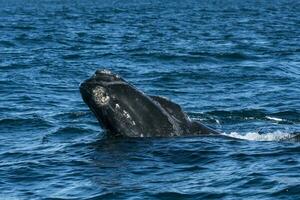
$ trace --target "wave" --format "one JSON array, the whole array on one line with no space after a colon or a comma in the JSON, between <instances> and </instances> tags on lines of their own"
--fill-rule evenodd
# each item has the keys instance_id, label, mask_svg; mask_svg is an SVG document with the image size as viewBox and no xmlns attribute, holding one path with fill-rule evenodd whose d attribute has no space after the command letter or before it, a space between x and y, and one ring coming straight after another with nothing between
<instances>
[{"instance_id":1,"label":"wave","mask_svg":"<svg viewBox=\"0 0 300 200\"><path fill-rule=\"evenodd\" d=\"M52 126L51 122L47 121L46 120L39 117L34 117L36 118L8 118L0 119L0 125L1 125L5 127L12 127L21 126L30 125L30 126L34 125L36 127L50 127Z\"/></svg>"},{"instance_id":2,"label":"wave","mask_svg":"<svg viewBox=\"0 0 300 200\"><path fill-rule=\"evenodd\" d=\"M70 54L68 55L64 55L62 58L65 60L74 60L79 59L82 57L78 54Z\"/></svg>"},{"instance_id":3,"label":"wave","mask_svg":"<svg viewBox=\"0 0 300 200\"><path fill-rule=\"evenodd\" d=\"M300 135L295 133L289 133L280 131L276 131L274 132L266 133L262 134L257 132L249 132L245 134L241 134L236 132L224 133L222 133L222 135L230 137L244 140L257 141L276 141L293 140L297 140L297 139Z\"/></svg>"},{"instance_id":4,"label":"wave","mask_svg":"<svg viewBox=\"0 0 300 200\"><path fill-rule=\"evenodd\" d=\"M180 61L193 63L195 62L197 63L201 61L209 61L211 58L199 55L195 56L196 55L180 54L165 53L159 52L141 52L137 53L133 53L132 56L136 58L149 59L155 59L163 61Z\"/></svg>"},{"instance_id":5,"label":"wave","mask_svg":"<svg viewBox=\"0 0 300 200\"><path fill-rule=\"evenodd\" d=\"M69 134L73 135L80 134L86 131L86 129L79 127L74 127L69 126L65 127L62 127L55 131L50 134L53 135L58 135L56 136L63 135L69 135Z\"/></svg>"},{"instance_id":6,"label":"wave","mask_svg":"<svg viewBox=\"0 0 300 200\"><path fill-rule=\"evenodd\" d=\"M45 135L44 135L42 139L42 143L48 143L49 141L53 142L54 141L59 142L63 141L64 143L68 143L71 141L72 144L74 145L74 141L76 143L75 145L79 145L77 143L78 142L81 144L85 143L86 141L89 142L89 136L93 135L95 133L94 130L88 128L69 126L64 126L66 127L62 127L54 129Z\"/></svg>"},{"instance_id":7,"label":"wave","mask_svg":"<svg viewBox=\"0 0 300 200\"><path fill-rule=\"evenodd\" d=\"M75 119L85 116L89 116L90 113L86 111L76 111L72 112L65 112L59 113L53 116L54 117L59 119L64 118Z\"/></svg>"},{"instance_id":8,"label":"wave","mask_svg":"<svg viewBox=\"0 0 300 200\"><path fill-rule=\"evenodd\" d=\"M16 44L10 41L2 40L1 39L0 44L1 46L8 47L15 47L16 45Z\"/></svg>"},{"instance_id":9,"label":"wave","mask_svg":"<svg viewBox=\"0 0 300 200\"><path fill-rule=\"evenodd\" d=\"M20 30L36 30L37 28L33 26L27 25L14 25L9 28Z\"/></svg>"},{"instance_id":10,"label":"wave","mask_svg":"<svg viewBox=\"0 0 300 200\"><path fill-rule=\"evenodd\" d=\"M256 57L254 56L248 55L241 52L221 52L217 53L205 52L190 52L189 54L194 56L198 56L213 57L213 58L223 60L223 59L234 60L241 60L256 59Z\"/></svg>"},{"instance_id":11,"label":"wave","mask_svg":"<svg viewBox=\"0 0 300 200\"><path fill-rule=\"evenodd\" d=\"M230 118L230 120L246 120L250 119L265 120L283 124L283 123L287 123L287 124L291 123L295 123L299 122L299 119L300 113L296 111L285 111L275 112L271 113L264 109L245 109L241 110L233 110L229 111L221 110L210 111L203 114L208 115L217 116L217 117L226 119Z\"/></svg>"},{"instance_id":12,"label":"wave","mask_svg":"<svg viewBox=\"0 0 300 200\"><path fill-rule=\"evenodd\" d=\"M102 18L97 18L99 19L94 19L89 23L93 25L98 24L112 24L115 22Z\"/></svg>"},{"instance_id":13,"label":"wave","mask_svg":"<svg viewBox=\"0 0 300 200\"><path fill-rule=\"evenodd\" d=\"M157 52L145 52L141 51L143 52L136 52L131 55L135 57L150 58L154 59L153 58L166 61L181 60L179 61L189 62L210 61L226 60L235 61L240 61L252 59L257 59L257 57L239 52L230 52L220 53L200 52L188 52L187 54L181 53L177 53Z\"/></svg>"}]
</instances>

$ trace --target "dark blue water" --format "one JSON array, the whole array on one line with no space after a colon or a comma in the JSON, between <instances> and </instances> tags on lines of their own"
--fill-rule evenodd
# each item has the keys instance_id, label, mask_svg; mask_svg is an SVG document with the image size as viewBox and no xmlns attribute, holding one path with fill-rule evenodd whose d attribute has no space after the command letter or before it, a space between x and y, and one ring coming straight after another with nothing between
<instances>
[{"instance_id":1,"label":"dark blue water","mask_svg":"<svg viewBox=\"0 0 300 200\"><path fill-rule=\"evenodd\" d=\"M300 4L296 1L185 1L133 1L126 3L122 1L66 1L52 0L30 1L13 0L0 2L0 199L186 199L300 199L300 142L285 141L300 129ZM232 137L212 137L113 139L106 139L94 116L83 102L78 89L79 83L90 76L97 68L108 68L119 74L148 94L165 96L180 104L190 116Z\"/></svg>"}]
</instances>

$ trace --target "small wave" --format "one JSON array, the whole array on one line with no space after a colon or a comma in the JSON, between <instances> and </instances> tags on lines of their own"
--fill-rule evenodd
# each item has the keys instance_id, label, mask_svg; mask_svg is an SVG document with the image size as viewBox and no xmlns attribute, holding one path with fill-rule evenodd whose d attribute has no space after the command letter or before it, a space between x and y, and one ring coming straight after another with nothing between
<instances>
[{"instance_id":1,"label":"small wave","mask_svg":"<svg viewBox=\"0 0 300 200\"><path fill-rule=\"evenodd\" d=\"M300 122L299 117L300 117L300 113L299 111L291 110L289 111L283 111L275 113L273 113L268 117L273 117L279 119L283 119L283 121Z\"/></svg>"},{"instance_id":2,"label":"small wave","mask_svg":"<svg viewBox=\"0 0 300 200\"><path fill-rule=\"evenodd\" d=\"M90 22L90 23L94 25L95 24L111 24L115 22L111 21L101 18L97 18L99 19L95 19Z\"/></svg>"},{"instance_id":3,"label":"small wave","mask_svg":"<svg viewBox=\"0 0 300 200\"><path fill-rule=\"evenodd\" d=\"M69 126L60 128L59 129L52 133L50 134L55 135L67 135L72 134L70 135L80 134L86 131L84 128L76 127L70 127Z\"/></svg>"},{"instance_id":4,"label":"small wave","mask_svg":"<svg viewBox=\"0 0 300 200\"><path fill-rule=\"evenodd\" d=\"M241 52L231 52L219 53L201 52L189 52L190 55L197 56L209 57L211 58L223 60L225 59L234 61L235 60L242 60L255 59L256 57L246 54L245 54Z\"/></svg>"},{"instance_id":5,"label":"small wave","mask_svg":"<svg viewBox=\"0 0 300 200\"><path fill-rule=\"evenodd\" d=\"M211 111L204 113L206 115L215 116L223 121L224 121L231 120L229 121L235 120L239 121L248 120L257 120L261 119L261 120L265 119L266 114L267 115L265 110L259 109L246 109L242 110L233 110L229 111L223 110L219 110Z\"/></svg>"},{"instance_id":6,"label":"small wave","mask_svg":"<svg viewBox=\"0 0 300 200\"><path fill-rule=\"evenodd\" d=\"M270 113L266 110L262 109L245 109L241 110L234 110L228 111L224 110L220 110L210 111L203 114L207 115L218 116L216 117L221 118L225 121L229 119L232 120L250 120L248 119L275 121L273 122L280 123L295 123L299 122L299 118L300 114L299 113L294 111L290 111L278 112Z\"/></svg>"},{"instance_id":7,"label":"small wave","mask_svg":"<svg viewBox=\"0 0 300 200\"><path fill-rule=\"evenodd\" d=\"M293 139L296 135L292 133L286 133L279 131L269 133L261 134L257 132L249 132L245 134L241 134L236 132L226 133L221 134L227 136L234 138L246 140L255 141L279 141Z\"/></svg>"},{"instance_id":8,"label":"small wave","mask_svg":"<svg viewBox=\"0 0 300 200\"><path fill-rule=\"evenodd\" d=\"M252 56L241 53L234 52L232 53L224 53L216 54L215 57L219 59L237 60L244 60L251 59L255 58L253 57Z\"/></svg>"},{"instance_id":9,"label":"small wave","mask_svg":"<svg viewBox=\"0 0 300 200\"><path fill-rule=\"evenodd\" d=\"M78 54L71 54L67 55L64 55L63 58L65 60L75 60L80 58L81 56Z\"/></svg>"},{"instance_id":10,"label":"small wave","mask_svg":"<svg viewBox=\"0 0 300 200\"><path fill-rule=\"evenodd\" d=\"M8 127L22 126L30 124L31 125L35 125L37 127L50 127L51 125L51 123L50 122L38 117L34 118L10 118L0 119L0 125L2 125Z\"/></svg>"},{"instance_id":11,"label":"small wave","mask_svg":"<svg viewBox=\"0 0 300 200\"><path fill-rule=\"evenodd\" d=\"M90 129L79 127L67 126L65 127L61 127L57 129L53 130L45 135L44 135L42 139L42 143L47 143L50 141L62 141L66 143L70 142L70 141L74 142L79 141L82 143L85 141L85 137L89 134L93 134L94 132L95 131Z\"/></svg>"},{"instance_id":12,"label":"small wave","mask_svg":"<svg viewBox=\"0 0 300 200\"><path fill-rule=\"evenodd\" d=\"M25 30L35 30L38 28L28 25L15 25L13 26L10 27L14 29Z\"/></svg>"},{"instance_id":13,"label":"small wave","mask_svg":"<svg viewBox=\"0 0 300 200\"><path fill-rule=\"evenodd\" d=\"M152 196L154 198L176 199L193 198L194 198L194 195L192 194L183 193L174 191L163 191L161 192L153 193Z\"/></svg>"},{"instance_id":14,"label":"small wave","mask_svg":"<svg viewBox=\"0 0 300 200\"><path fill-rule=\"evenodd\" d=\"M283 119L275 117L266 116L266 118L274 121L281 122L283 121Z\"/></svg>"},{"instance_id":15,"label":"small wave","mask_svg":"<svg viewBox=\"0 0 300 200\"><path fill-rule=\"evenodd\" d=\"M73 119L77 119L84 116L89 116L90 113L85 111L86 112L82 111L77 111L73 112L67 112L59 113L53 116L56 118L60 119L64 118Z\"/></svg>"},{"instance_id":16,"label":"small wave","mask_svg":"<svg viewBox=\"0 0 300 200\"><path fill-rule=\"evenodd\" d=\"M157 59L163 61L180 61L193 63L195 62L210 61L211 59L212 58L200 55L195 55L181 54L177 54L158 52L146 52L142 53L134 53L131 55L137 58L145 58L149 59L149 58L153 59Z\"/></svg>"},{"instance_id":17,"label":"small wave","mask_svg":"<svg viewBox=\"0 0 300 200\"><path fill-rule=\"evenodd\" d=\"M16 46L13 42L4 40L2 40L1 42L0 40L0 45L6 47L12 47Z\"/></svg>"}]
</instances>

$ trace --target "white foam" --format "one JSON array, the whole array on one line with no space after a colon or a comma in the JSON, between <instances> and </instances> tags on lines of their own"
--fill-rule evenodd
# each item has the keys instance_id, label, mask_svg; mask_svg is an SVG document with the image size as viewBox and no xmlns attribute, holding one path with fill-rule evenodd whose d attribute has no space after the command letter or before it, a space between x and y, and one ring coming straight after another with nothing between
<instances>
[{"instance_id":1,"label":"white foam","mask_svg":"<svg viewBox=\"0 0 300 200\"><path fill-rule=\"evenodd\" d=\"M233 138L244 139L242 140L260 141L278 141L288 139L293 137L295 135L288 133L287 133L280 131L276 131L274 132L261 134L257 132L249 132L245 134L241 134L236 132L226 133L222 133L222 135L228 136Z\"/></svg>"},{"instance_id":2,"label":"white foam","mask_svg":"<svg viewBox=\"0 0 300 200\"><path fill-rule=\"evenodd\" d=\"M279 122L283 121L283 119L278 118L274 117L266 116L267 119L273 120Z\"/></svg>"}]
</instances>

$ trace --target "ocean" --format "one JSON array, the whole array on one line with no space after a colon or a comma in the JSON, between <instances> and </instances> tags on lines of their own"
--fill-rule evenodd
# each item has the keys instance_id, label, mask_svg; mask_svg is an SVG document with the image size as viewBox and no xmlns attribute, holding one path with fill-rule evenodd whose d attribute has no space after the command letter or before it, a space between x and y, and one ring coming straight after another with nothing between
<instances>
[{"instance_id":1,"label":"ocean","mask_svg":"<svg viewBox=\"0 0 300 200\"><path fill-rule=\"evenodd\" d=\"M72 199L128 199L132 200L157 199L169 200L182 199L251 199L272 200L276 199L293 200L300 198L300 142L287 140L300 130L300 2L295 0L254 1L216 0L151 1L63 0L0 0L0 200ZM78 85L93 74L97 69L108 69L118 74L147 94L164 96L179 104L190 117L216 129L226 136L155 138L109 138L81 98Z\"/></svg>"}]
</instances>

